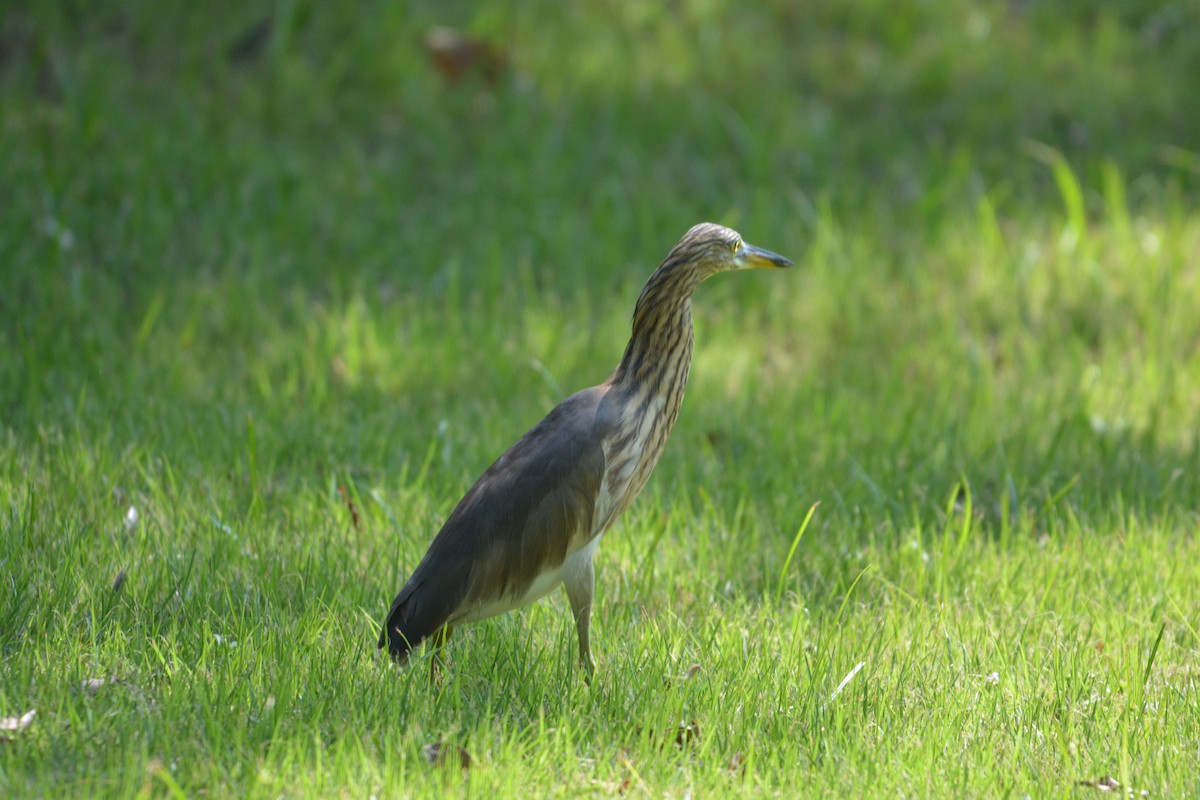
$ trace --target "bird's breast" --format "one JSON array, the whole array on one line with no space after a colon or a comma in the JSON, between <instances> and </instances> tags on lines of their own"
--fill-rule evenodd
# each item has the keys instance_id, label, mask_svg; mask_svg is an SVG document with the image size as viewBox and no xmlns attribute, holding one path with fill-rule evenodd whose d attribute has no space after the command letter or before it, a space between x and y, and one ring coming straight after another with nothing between
<instances>
[{"instance_id":1,"label":"bird's breast","mask_svg":"<svg viewBox=\"0 0 1200 800\"><path fill-rule=\"evenodd\" d=\"M602 441L606 467L597 501L592 535L605 531L633 501L644 486L664 449L667 436L677 415L678 405L667 395L657 393L647 397L635 397L626 403L626 411L613 433Z\"/></svg>"}]
</instances>

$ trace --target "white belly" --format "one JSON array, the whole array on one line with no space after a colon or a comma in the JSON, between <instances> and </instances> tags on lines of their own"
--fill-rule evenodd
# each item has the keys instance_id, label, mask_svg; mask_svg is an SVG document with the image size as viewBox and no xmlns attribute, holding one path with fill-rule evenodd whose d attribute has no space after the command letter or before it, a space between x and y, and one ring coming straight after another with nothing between
<instances>
[{"instance_id":1,"label":"white belly","mask_svg":"<svg viewBox=\"0 0 1200 800\"><path fill-rule=\"evenodd\" d=\"M597 535L581 548L569 554L559 567L542 573L535 578L523 595L506 597L488 601L472 607L450 620L449 624L455 625L473 622L499 615L535 602L548 594L562 584L565 579L574 577L584 570L591 561L601 536Z\"/></svg>"}]
</instances>

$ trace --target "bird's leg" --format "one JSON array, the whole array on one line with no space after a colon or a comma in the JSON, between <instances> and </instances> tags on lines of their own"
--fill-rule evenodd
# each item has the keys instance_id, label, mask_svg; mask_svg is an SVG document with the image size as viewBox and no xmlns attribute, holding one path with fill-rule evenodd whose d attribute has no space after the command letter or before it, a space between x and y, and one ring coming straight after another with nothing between
<instances>
[{"instance_id":1,"label":"bird's leg","mask_svg":"<svg viewBox=\"0 0 1200 800\"><path fill-rule=\"evenodd\" d=\"M581 665L585 673L585 680L589 683L594 670L592 659L590 653L589 633L590 617L593 597L594 571L590 558L586 564L577 574L567 577L564 582L577 628L580 651Z\"/></svg>"},{"instance_id":2,"label":"bird's leg","mask_svg":"<svg viewBox=\"0 0 1200 800\"><path fill-rule=\"evenodd\" d=\"M431 646L433 650L430 661L430 683L441 686L441 673L444 663L442 656L442 649L453 633L453 627L447 625L438 630L431 639Z\"/></svg>"}]
</instances>

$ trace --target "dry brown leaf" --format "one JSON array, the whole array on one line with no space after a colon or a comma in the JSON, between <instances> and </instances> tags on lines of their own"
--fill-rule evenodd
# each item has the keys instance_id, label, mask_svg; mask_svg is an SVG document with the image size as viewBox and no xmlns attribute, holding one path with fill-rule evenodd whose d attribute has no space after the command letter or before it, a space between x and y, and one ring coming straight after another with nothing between
<instances>
[{"instance_id":1,"label":"dry brown leaf","mask_svg":"<svg viewBox=\"0 0 1200 800\"><path fill-rule=\"evenodd\" d=\"M639 789L646 791L647 787L631 760L629 751L623 748L617 755L617 762L622 769L623 777L617 789L618 794L624 796L629 789L634 786L635 781Z\"/></svg>"},{"instance_id":2,"label":"dry brown leaf","mask_svg":"<svg viewBox=\"0 0 1200 800\"><path fill-rule=\"evenodd\" d=\"M677 728L666 732L669 737L674 732L673 743L679 748L699 742L700 728L698 721L692 720L688 722L680 722ZM658 730L650 729L646 734L649 742L657 742L660 750L666 746L666 738L659 738ZM644 729L636 726L633 730L634 736L643 736Z\"/></svg>"},{"instance_id":3,"label":"dry brown leaf","mask_svg":"<svg viewBox=\"0 0 1200 800\"><path fill-rule=\"evenodd\" d=\"M700 733L700 727L696 719L686 723L682 722L680 724L675 739L676 746L681 748L699 741Z\"/></svg>"},{"instance_id":4,"label":"dry brown leaf","mask_svg":"<svg viewBox=\"0 0 1200 800\"><path fill-rule=\"evenodd\" d=\"M1080 780L1075 783L1079 786L1094 789L1099 792L1121 792L1122 786L1113 776L1107 775L1094 780ZM1129 788L1124 794L1130 797L1136 796L1141 797L1146 797L1150 794L1145 789L1137 792Z\"/></svg>"},{"instance_id":5,"label":"dry brown leaf","mask_svg":"<svg viewBox=\"0 0 1200 800\"><path fill-rule=\"evenodd\" d=\"M676 681L681 682L685 682L695 677L702 669L700 663L692 663L684 674L679 676L669 677L664 680L664 688L669 689L673 686Z\"/></svg>"},{"instance_id":6,"label":"dry brown leaf","mask_svg":"<svg viewBox=\"0 0 1200 800\"><path fill-rule=\"evenodd\" d=\"M339 485L338 490L348 508L351 517L353 528L358 529L360 525L360 519L359 512L350 494L344 485Z\"/></svg>"},{"instance_id":7,"label":"dry brown leaf","mask_svg":"<svg viewBox=\"0 0 1200 800\"><path fill-rule=\"evenodd\" d=\"M1119 790L1120 786L1119 782L1111 776L1103 776L1095 780L1083 780L1077 781L1077 785L1088 788L1093 788L1103 792Z\"/></svg>"},{"instance_id":8,"label":"dry brown leaf","mask_svg":"<svg viewBox=\"0 0 1200 800\"><path fill-rule=\"evenodd\" d=\"M428 763L434 766L444 766L457 762L461 769L468 770L471 764L471 757L466 749L458 745L452 745L439 741L422 747L422 753Z\"/></svg>"},{"instance_id":9,"label":"dry brown leaf","mask_svg":"<svg viewBox=\"0 0 1200 800\"><path fill-rule=\"evenodd\" d=\"M472 72L480 74L490 83L494 84L502 72L507 59L505 54L483 39L475 38L449 27L435 27L426 33L423 42L434 68L450 82L458 82Z\"/></svg>"}]
</instances>

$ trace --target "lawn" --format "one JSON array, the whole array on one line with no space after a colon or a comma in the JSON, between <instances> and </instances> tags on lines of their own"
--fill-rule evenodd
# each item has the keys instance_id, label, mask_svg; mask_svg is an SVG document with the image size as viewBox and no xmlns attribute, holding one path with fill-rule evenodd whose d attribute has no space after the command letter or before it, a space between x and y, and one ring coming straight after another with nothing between
<instances>
[{"instance_id":1,"label":"lawn","mask_svg":"<svg viewBox=\"0 0 1200 800\"><path fill-rule=\"evenodd\" d=\"M1200 795L1200 86L1200 10L1188 3L879 2L607 4L578 3L159 4L16 3L0 15L0 792L13 797L544 797L1055 797ZM716 276L695 294L696 354L683 412L653 479L599 548L592 637L596 679L582 681L566 596L460 630L447 648L444 681L430 683L428 652L399 670L374 647L387 606L464 490L499 453L568 393L603 380L620 359L640 285L690 224L716 220L797 262L793 270ZM442 24L487 47L457 76L424 42Z\"/></svg>"}]
</instances>

